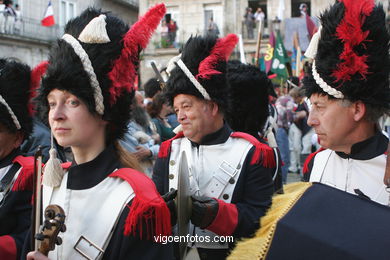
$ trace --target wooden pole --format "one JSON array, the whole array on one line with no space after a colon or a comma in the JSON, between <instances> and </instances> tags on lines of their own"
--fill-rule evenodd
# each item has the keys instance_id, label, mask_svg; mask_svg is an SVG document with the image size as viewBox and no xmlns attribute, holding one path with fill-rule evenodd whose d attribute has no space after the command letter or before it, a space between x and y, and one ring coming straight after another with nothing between
<instances>
[{"instance_id":1,"label":"wooden pole","mask_svg":"<svg viewBox=\"0 0 390 260\"><path fill-rule=\"evenodd\" d=\"M257 38L256 52L255 55L255 65L256 67L260 67L259 64L260 49L261 47L262 34L263 20L261 19L260 18L259 22Z\"/></svg>"}]
</instances>

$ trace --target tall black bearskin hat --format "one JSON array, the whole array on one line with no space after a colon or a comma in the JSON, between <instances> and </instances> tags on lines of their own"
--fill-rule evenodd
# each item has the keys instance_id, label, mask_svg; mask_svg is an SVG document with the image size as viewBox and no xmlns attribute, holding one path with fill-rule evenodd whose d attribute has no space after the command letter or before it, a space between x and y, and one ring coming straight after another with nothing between
<instances>
[{"instance_id":1,"label":"tall black bearskin hat","mask_svg":"<svg viewBox=\"0 0 390 260\"><path fill-rule=\"evenodd\" d=\"M30 93L30 66L8 59L0 59L0 123L4 125L9 131L14 133L21 130L24 135L26 139L30 134L32 130L32 114L29 107Z\"/></svg>"},{"instance_id":2,"label":"tall black bearskin hat","mask_svg":"<svg viewBox=\"0 0 390 260\"><path fill-rule=\"evenodd\" d=\"M313 38L305 55L314 59L312 66L312 72L314 80L305 80L304 83L308 97L315 93L325 94L332 98L345 99L352 101L360 100L364 103L385 112L390 109L389 67L389 35L385 25L385 14L382 5L375 5L374 0L338 0L320 16L321 26L319 30Z\"/></svg>"},{"instance_id":3,"label":"tall black bearskin hat","mask_svg":"<svg viewBox=\"0 0 390 260\"><path fill-rule=\"evenodd\" d=\"M272 87L272 83L264 72L261 71L253 65L244 64L238 61L228 61L227 76L229 84L229 92L231 99L231 108L225 118L234 131L239 131L251 134L256 136L258 132L262 132L263 130L269 114L268 103L268 89Z\"/></svg>"},{"instance_id":4,"label":"tall black bearskin hat","mask_svg":"<svg viewBox=\"0 0 390 260\"><path fill-rule=\"evenodd\" d=\"M217 103L221 111L226 111L228 104L228 86L226 76L226 63L238 40L237 36L233 34L229 34L224 38L218 38L211 36L202 37L200 36L191 37L186 43L180 55L174 58L170 63L174 62L177 66L172 69L168 64L168 71L171 73L164 90L168 101L172 104L175 96L181 94L189 94L205 100L211 100Z\"/></svg>"},{"instance_id":5,"label":"tall black bearskin hat","mask_svg":"<svg viewBox=\"0 0 390 260\"><path fill-rule=\"evenodd\" d=\"M65 34L55 45L51 50L46 73L43 79L39 94L37 98L43 106L42 112L46 115L48 110L47 95L54 89L65 90L75 95L85 102L91 112L101 115L104 120L108 121L107 141L112 141L122 137L127 130L127 124L130 119L130 106L134 93L134 83L136 78L140 51L145 48L152 34L166 12L165 4L158 4L152 8L130 28L118 18L110 14L91 8L86 9L79 17L69 21L65 27Z\"/></svg>"}]
</instances>

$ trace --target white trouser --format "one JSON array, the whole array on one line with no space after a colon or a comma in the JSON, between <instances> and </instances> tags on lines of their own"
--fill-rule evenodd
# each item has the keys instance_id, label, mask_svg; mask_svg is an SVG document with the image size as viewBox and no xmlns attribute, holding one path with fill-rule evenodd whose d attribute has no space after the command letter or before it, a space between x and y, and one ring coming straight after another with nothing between
<instances>
[{"instance_id":1,"label":"white trouser","mask_svg":"<svg viewBox=\"0 0 390 260\"><path fill-rule=\"evenodd\" d=\"M294 124L293 123L290 127L289 132L289 138L290 158L290 164L289 171L292 172L297 172L300 166L300 156L302 148L302 133L300 129Z\"/></svg>"},{"instance_id":2,"label":"white trouser","mask_svg":"<svg viewBox=\"0 0 390 260\"><path fill-rule=\"evenodd\" d=\"M312 137L314 133L314 130L311 128L302 138L302 149L301 153L304 154L309 154L311 153L312 143Z\"/></svg>"},{"instance_id":3,"label":"white trouser","mask_svg":"<svg viewBox=\"0 0 390 260\"><path fill-rule=\"evenodd\" d=\"M5 31L5 20L6 22L5 17L1 12L0 15L0 33L4 33Z\"/></svg>"}]
</instances>

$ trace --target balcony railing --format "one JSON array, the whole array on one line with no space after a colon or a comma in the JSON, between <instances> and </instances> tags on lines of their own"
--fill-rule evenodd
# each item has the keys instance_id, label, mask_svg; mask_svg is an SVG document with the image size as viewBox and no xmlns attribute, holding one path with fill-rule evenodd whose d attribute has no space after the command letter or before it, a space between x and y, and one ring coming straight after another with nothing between
<instances>
[{"instance_id":1,"label":"balcony railing","mask_svg":"<svg viewBox=\"0 0 390 260\"><path fill-rule=\"evenodd\" d=\"M28 18L22 18L22 20L14 23L13 26L5 26L6 30L4 33L5 34L12 36L27 38L34 40L43 41L48 42L53 41L58 38L63 34L63 27L56 25L49 27L42 26L39 20Z\"/></svg>"},{"instance_id":2,"label":"balcony railing","mask_svg":"<svg viewBox=\"0 0 390 260\"><path fill-rule=\"evenodd\" d=\"M114 0L114 2L117 2L125 5L137 10L139 9L139 0Z\"/></svg>"}]
</instances>

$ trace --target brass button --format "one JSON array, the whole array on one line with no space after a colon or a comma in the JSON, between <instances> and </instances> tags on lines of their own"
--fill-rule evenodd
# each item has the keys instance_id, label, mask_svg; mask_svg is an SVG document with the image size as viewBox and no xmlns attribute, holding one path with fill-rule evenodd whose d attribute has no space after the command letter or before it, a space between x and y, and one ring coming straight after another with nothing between
<instances>
[{"instance_id":1,"label":"brass button","mask_svg":"<svg viewBox=\"0 0 390 260\"><path fill-rule=\"evenodd\" d=\"M234 178L230 178L229 182L230 184L234 184L235 182Z\"/></svg>"},{"instance_id":2,"label":"brass button","mask_svg":"<svg viewBox=\"0 0 390 260\"><path fill-rule=\"evenodd\" d=\"M172 166L176 165L175 164L175 161L174 160L170 160L169 164Z\"/></svg>"},{"instance_id":3,"label":"brass button","mask_svg":"<svg viewBox=\"0 0 390 260\"><path fill-rule=\"evenodd\" d=\"M229 195L228 194L224 194L223 197L223 199L227 200L228 198L229 200Z\"/></svg>"},{"instance_id":4,"label":"brass button","mask_svg":"<svg viewBox=\"0 0 390 260\"><path fill-rule=\"evenodd\" d=\"M169 179L172 179L170 180L174 179L174 174L169 174Z\"/></svg>"}]
</instances>

